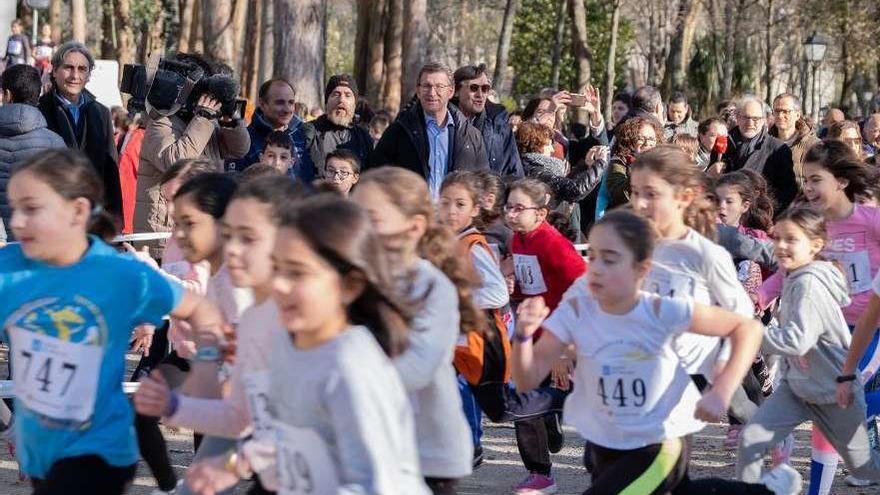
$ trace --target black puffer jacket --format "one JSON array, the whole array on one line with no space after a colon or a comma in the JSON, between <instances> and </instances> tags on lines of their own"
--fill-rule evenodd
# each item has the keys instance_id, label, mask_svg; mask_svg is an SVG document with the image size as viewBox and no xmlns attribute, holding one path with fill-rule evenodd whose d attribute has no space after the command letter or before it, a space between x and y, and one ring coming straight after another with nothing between
<instances>
[{"instance_id":1,"label":"black puffer jacket","mask_svg":"<svg viewBox=\"0 0 880 495\"><path fill-rule=\"evenodd\" d=\"M323 174L326 156L337 149L345 149L351 151L357 155L362 166L366 163L373 148L373 141L367 130L360 126L355 124L346 127L335 124L324 114L312 122L315 132L315 136L310 154L318 175Z\"/></svg>"},{"instance_id":2,"label":"black puffer jacket","mask_svg":"<svg viewBox=\"0 0 880 495\"><path fill-rule=\"evenodd\" d=\"M0 217L7 228L6 233L11 237L9 226L11 211L7 197L7 188L12 168L29 157L41 151L66 147L64 140L57 134L47 129L45 118L35 106L24 104L7 104L0 107Z\"/></svg>"},{"instance_id":3,"label":"black puffer jacket","mask_svg":"<svg viewBox=\"0 0 880 495\"><path fill-rule=\"evenodd\" d=\"M372 152L369 162L369 167L377 167L385 165L393 165L408 169L422 176L427 180L430 174L429 163L429 147L424 114L421 104L417 102L398 115L397 119L388 127ZM477 170L489 169L489 164L482 136L479 130L469 123L465 116L454 105L448 105L449 116L453 119L455 132L450 135L447 172L451 172L458 169Z\"/></svg>"},{"instance_id":4,"label":"black puffer jacket","mask_svg":"<svg viewBox=\"0 0 880 495\"><path fill-rule=\"evenodd\" d=\"M56 96L55 91L51 90L40 97L39 108L45 118L48 128L61 136L68 147L84 152L92 162L105 187L104 209L122 220L122 202L120 181L118 167L118 155L115 144L112 123L109 109L97 102L92 94L85 90L81 97L88 99L80 108L80 116L77 124Z\"/></svg>"}]
</instances>

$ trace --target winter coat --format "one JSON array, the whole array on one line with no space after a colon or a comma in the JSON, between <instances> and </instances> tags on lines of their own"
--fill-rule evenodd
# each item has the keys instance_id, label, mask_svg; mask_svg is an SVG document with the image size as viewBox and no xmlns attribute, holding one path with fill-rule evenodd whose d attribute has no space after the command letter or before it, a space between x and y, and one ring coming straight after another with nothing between
<instances>
[{"instance_id":1,"label":"winter coat","mask_svg":"<svg viewBox=\"0 0 880 495\"><path fill-rule=\"evenodd\" d=\"M315 130L312 124L305 122L295 114L285 130L295 147L295 163L293 169L297 178L306 183L313 181L318 174L311 156L311 151L315 145ZM267 122L261 110L257 110L253 115L251 123L247 128L250 139L250 147L244 157L234 157L235 159L227 162L227 169L240 172L255 163L259 162L260 154L264 151L266 138L273 130L272 126Z\"/></svg>"},{"instance_id":2,"label":"winter coat","mask_svg":"<svg viewBox=\"0 0 880 495\"><path fill-rule=\"evenodd\" d=\"M690 111L689 111L683 122L678 125L668 120L664 127L664 137L666 141L671 141L676 135L685 134L697 137L698 133L698 123L692 117Z\"/></svg>"},{"instance_id":3,"label":"winter coat","mask_svg":"<svg viewBox=\"0 0 880 495\"><path fill-rule=\"evenodd\" d=\"M180 159L205 158L216 163L216 172L223 172L223 160L244 157L250 146L250 139L243 121L239 120L234 127L221 127L217 121L194 115L188 122L176 114L169 117L154 117L148 121L142 144L138 173L134 228L136 232L155 232L168 231L172 223L168 217L165 199L160 195L160 178L169 167Z\"/></svg>"},{"instance_id":4,"label":"winter coat","mask_svg":"<svg viewBox=\"0 0 880 495\"><path fill-rule=\"evenodd\" d=\"M482 134L484 144L489 161L489 165L492 171L502 176L512 176L520 178L524 175L523 167L512 130L508 121L510 117L503 105L487 102L484 111L473 118L472 123Z\"/></svg>"},{"instance_id":5,"label":"winter coat","mask_svg":"<svg viewBox=\"0 0 880 495\"><path fill-rule=\"evenodd\" d=\"M424 113L420 103L417 102L399 114L397 118L386 130L374 149L369 161L369 167L377 167L385 165L394 165L413 171L427 180L430 174L429 163L429 146ZM489 163L481 133L477 128L470 124L464 115L454 105L448 105L448 116L453 119L454 132L449 135L448 172L460 169L481 170L489 169Z\"/></svg>"},{"instance_id":6,"label":"winter coat","mask_svg":"<svg viewBox=\"0 0 880 495\"><path fill-rule=\"evenodd\" d=\"M57 134L47 129L46 121L38 108L31 105L14 103L0 106L0 217L6 226L6 233L11 239L11 230L9 224L11 209L7 197L7 189L12 169L16 165L33 155L41 151L66 147L64 140Z\"/></svg>"},{"instance_id":7,"label":"winter coat","mask_svg":"<svg viewBox=\"0 0 880 495\"><path fill-rule=\"evenodd\" d=\"M358 156L361 166L367 163L373 148L373 141L367 130L359 125L353 124L347 127L340 126L332 122L325 113L310 123L314 128L315 136L312 141L313 145L309 152L318 177L323 174L327 155L337 149L345 149L353 152Z\"/></svg>"},{"instance_id":8,"label":"winter coat","mask_svg":"<svg viewBox=\"0 0 880 495\"><path fill-rule=\"evenodd\" d=\"M754 138L755 142L745 141L738 128L734 128L729 134L728 147L723 159L726 164L726 173L746 168L762 174L766 180L771 191L777 203L776 211L782 212L790 205L798 191L798 184L795 176L791 150L786 144L769 134L765 126L760 133ZM750 143L754 146L751 152L745 152Z\"/></svg>"},{"instance_id":9,"label":"winter coat","mask_svg":"<svg viewBox=\"0 0 880 495\"><path fill-rule=\"evenodd\" d=\"M86 99L80 108L78 124L74 124L74 118L58 98L54 90L50 90L41 97L38 106L45 119L48 129L60 135L68 147L82 151L91 161L104 185L104 209L122 220L122 205L120 181L117 164L118 156L113 133L113 125L109 109L99 103L91 93L84 91L80 97Z\"/></svg>"},{"instance_id":10,"label":"winter coat","mask_svg":"<svg viewBox=\"0 0 880 495\"><path fill-rule=\"evenodd\" d=\"M796 132L790 141L783 141L791 150L793 164L795 175L799 182L803 180L803 164L806 153L812 146L820 141L813 131L812 127L805 119L801 118L796 122L795 126ZM778 130L775 125L770 128L769 132L771 136L778 138Z\"/></svg>"}]
</instances>

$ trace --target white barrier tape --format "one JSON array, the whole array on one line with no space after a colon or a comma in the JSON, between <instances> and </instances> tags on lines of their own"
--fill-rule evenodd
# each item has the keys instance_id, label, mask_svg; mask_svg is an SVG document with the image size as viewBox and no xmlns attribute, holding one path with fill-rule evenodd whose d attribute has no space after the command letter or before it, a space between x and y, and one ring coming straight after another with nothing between
<instances>
[{"instance_id":1,"label":"white barrier tape","mask_svg":"<svg viewBox=\"0 0 880 495\"><path fill-rule=\"evenodd\" d=\"M0 398L12 398L15 396L14 389L14 385L12 380L0 380ZM122 385L123 392L128 395L135 393L138 389L140 384L139 382L123 382Z\"/></svg>"},{"instance_id":2,"label":"white barrier tape","mask_svg":"<svg viewBox=\"0 0 880 495\"><path fill-rule=\"evenodd\" d=\"M135 242L142 242L167 239L171 237L171 232L148 232L146 233L138 233L115 236L110 243ZM12 241L7 243L7 245L19 244L19 241Z\"/></svg>"}]
</instances>

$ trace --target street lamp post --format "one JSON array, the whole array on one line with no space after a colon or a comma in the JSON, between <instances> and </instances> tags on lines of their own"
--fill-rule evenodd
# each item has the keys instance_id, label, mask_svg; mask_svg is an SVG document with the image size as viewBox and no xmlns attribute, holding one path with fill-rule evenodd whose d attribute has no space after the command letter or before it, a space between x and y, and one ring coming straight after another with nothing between
<instances>
[{"instance_id":1,"label":"street lamp post","mask_svg":"<svg viewBox=\"0 0 880 495\"><path fill-rule=\"evenodd\" d=\"M824 36L815 31L803 42L806 60L811 64L812 70L811 108L814 120L818 121L818 106L816 100L817 72L820 65L824 58L827 46L827 42Z\"/></svg>"}]
</instances>

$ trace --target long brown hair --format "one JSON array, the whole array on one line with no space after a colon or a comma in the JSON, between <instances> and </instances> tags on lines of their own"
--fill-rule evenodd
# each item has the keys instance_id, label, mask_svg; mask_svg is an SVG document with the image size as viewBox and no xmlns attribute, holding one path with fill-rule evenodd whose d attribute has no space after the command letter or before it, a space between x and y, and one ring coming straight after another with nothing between
<instances>
[{"instance_id":1,"label":"long brown hair","mask_svg":"<svg viewBox=\"0 0 880 495\"><path fill-rule=\"evenodd\" d=\"M442 271L456 287L458 293L461 329L485 329L485 319L483 313L474 304L472 292L479 282L470 265L470 258L462 252L462 247L452 231L436 222L435 217L435 207L431 201L427 184L423 178L411 171L397 167L385 166L369 170L362 175L359 184L371 183L382 190L405 217L423 216L426 220L427 228L418 245L418 254Z\"/></svg>"},{"instance_id":2,"label":"long brown hair","mask_svg":"<svg viewBox=\"0 0 880 495\"><path fill-rule=\"evenodd\" d=\"M335 269L342 277L355 275L361 277L364 283L363 292L346 307L349 323L366 326L389 357L397 356L406 349L409 315L393 289L392 276L379 239L374 234L370 220L365 212L357 204L333 194L320 194L304 200L286 202L280 210L279 227L292 229L309 245L311 249Z\"/></svg>"},{"instance_id":3,"label":"long brown hair","mask_svg":"<svg viewBox=\"0 0 880 495\"><path fill-rule=\"evenodd\" d=\"M665 144L658 146L648 151L639 154L631 167L633 171L644 169L659 175L662 179L678 190L692 188L694 192L694 199L684 212L684 223L707 238L714 239L716 231L716 205L708 196L702 174L691 158L678 146Z\"/></svg>"}]
</instances>

